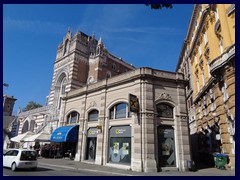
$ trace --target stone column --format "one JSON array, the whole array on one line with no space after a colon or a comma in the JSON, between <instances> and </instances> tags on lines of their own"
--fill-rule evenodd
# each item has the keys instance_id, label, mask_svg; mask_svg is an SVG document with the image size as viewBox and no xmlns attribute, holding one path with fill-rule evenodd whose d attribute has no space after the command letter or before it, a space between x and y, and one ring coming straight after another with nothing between
<instances>
[{"instance_id":1,"label":"stone column","mask_svg":"<svg viewBox=\"0 0 240 180\"><path fill-rule=\"evenodd\" d=\"M139 121L141 121L142 120L137 118L140 118L136 113L132 114L132 146L131 163L131 167L133 171L143 172L142 171L143 166L142 161L142 141L141 126Z\"/></svg>"},{"instance_id":2,"label":"stone column","mask_svg":"<svg viewBox=\"0 0 240 180\"><path fill-rule=\"evenodd\" d=\"M96 155L95 164L103 165L103 155L104 147L104 143L106 139L104 139L104 134L106 133L105 126L105 115L106 99L106 89L102 90L101 102L99 116L99 124L101 127L97 136L97 146Z\"/></svg>"},{"instance_id":3,"label":"stone column","mask_svg":"<svg viewBox=\"0 0 240 180\"><path fill-rule=\"evenodd\" d=\"M83 158L81 152L82 154L82 150L83 134L83 125L84 119L81 119L79 123L79 131L78 136L77 149L74 161L82 161Z\"/></svg>"},{"instance_id":4,"label":"stone column","mask_svg":"<svg viewBox=\"0 0 240 180\"><path fill-rule=\"evenodd\" d=\"M142 106L142 132L143 152L144 168L144 172L157 172L156 158L155 147L154 125L154 116L153 97L154 93L152 81L148 79L149 80L144 80L142 86L143 86L142 91L142 101L143 99Z\"/></svg>"},{"instance_id":5,"label":"stone column","mask_svg":"<svg viewBox=\"0 0 240 180\"><path fill-rule=\"evenodd\" d=\"M143 132L144 148L144 152L143 157L145 161L144 162L144 172L157 172L156 157L155 149L155 145L154 126L154 113L152 112L148 112L145 114L143 114Z\"/></svg>"}]
</instances>

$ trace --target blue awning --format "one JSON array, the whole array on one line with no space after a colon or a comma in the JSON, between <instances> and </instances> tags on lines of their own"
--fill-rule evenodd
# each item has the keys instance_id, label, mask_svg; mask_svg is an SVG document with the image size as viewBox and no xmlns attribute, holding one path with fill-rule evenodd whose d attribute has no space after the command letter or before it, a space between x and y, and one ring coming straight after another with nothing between
<instances>
[{"instance_id":1,"label":"blue awning","mask_svg":"<svg viewBox=\"0 0 240 180\"><path fill-rule=\"evenodd\" d=\"M51 136L50 141L55 142L77 142L78 140L78 133L79 125L75 125L73 126L63 126L58 128L53 132Z\"/></svg>"}]
</instances>

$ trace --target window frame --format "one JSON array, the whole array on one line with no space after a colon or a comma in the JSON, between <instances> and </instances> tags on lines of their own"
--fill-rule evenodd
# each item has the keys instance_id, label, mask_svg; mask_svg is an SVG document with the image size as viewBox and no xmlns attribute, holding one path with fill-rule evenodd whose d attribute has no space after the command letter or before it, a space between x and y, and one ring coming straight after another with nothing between
<instances>
[{"instance_id":1,"label":"window frame","mask_svg":"<svg viewBox=\"0 0 240 180\"><path fill-rule=\"evenodd\" d=\"M109 118L110 120L121 119L129 118L130 117L129 114L129 109L128 105L129 106L127 102L121 102L117 103L110 108L109 111ZM124 104L125 106L125 116L123 117L124 116L117 117L117 115L122 114L117 111L117 106L121 106L119 105ZM120 111L122 110L121 108Z\"/></svg>"},{"instance_id":2,"label":"window frame","mask_svg":"<svg viewBox=\"0 0 240 180\"><path fill-rule=\"evenodd\" d=\"M88 116L88 120L89 122L93 122L98 121L99 117L99 111L96 109L91 109L93 110L89 111ZM91 112L92 114L94 111L97 112L97 119L90 119Z\"/></svg>"},{"instance_id":3,"label":"window frame","mask_svg":"<svg viewBox=\"0 0 240 180\"><path fill-rule=\"evenodd\" d=\"M68 124L74 124L79 122L80 113L79 113L76 111L71 111L67 116L67 120ZM73 120L72 114L75 113L76 113L76 121L75 122L71 121ZM74 117L75 117L75 116L74 115Z\"/></svg>"}]
</instances>

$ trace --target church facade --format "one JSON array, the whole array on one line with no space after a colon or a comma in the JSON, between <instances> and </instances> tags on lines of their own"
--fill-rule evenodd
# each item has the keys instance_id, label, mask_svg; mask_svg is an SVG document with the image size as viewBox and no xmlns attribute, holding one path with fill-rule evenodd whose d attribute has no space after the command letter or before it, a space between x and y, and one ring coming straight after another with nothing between
<instances>
[{"instance_id":1,"label":"church facade","mask_svg":"<svg viewBox=\"0 0 240 180\"><path fill-rule=\"evenodd\" d=\"M69 31L58 46L53 75L52 83L46 106L33 110L20 113L18 117L20 123L19 130L19 134L23 133L30 130L36 133L43 131L48 132L52 134L51 140L54 142L69 143L74 147L74 160L84 162L127 169L135 171L152 172L168 170L172 170L187 171L187 160L191 160L189 145L189 134L187 116L185 88L187 82L184 78L182 73L168 72L150 68L136 68L123 60L111 54L104 46L101 38L97 41L94 36L89 36L79 31L74 35ZM77 133L70 135L63 140L59 139L59 135L64 134L61 130L71 129L72 127L77 129Z\"/></svg>"}]
</instances>

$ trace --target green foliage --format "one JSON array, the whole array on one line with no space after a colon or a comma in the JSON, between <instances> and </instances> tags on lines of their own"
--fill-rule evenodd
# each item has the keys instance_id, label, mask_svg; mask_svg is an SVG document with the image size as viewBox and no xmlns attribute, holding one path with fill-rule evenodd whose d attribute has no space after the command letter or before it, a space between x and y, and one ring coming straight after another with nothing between
<instances>
[{"instance_id":1,"label":"green foliage","mask_svg":"<svg viewBox=\"0 0 240 180\"><path fill-rule=\"evenodd\" d=\"M150 5L151 9L156 9L154 10L165 8L173 8L172 4L144 4L147 6L149 6Z\"/></svg>"},{"instance_id":2,"label":"green foliage","mask_svg":"<svg viewBox=\"0 0 240 180\"><path fill-rule=\"evenodd\" d=\"M32 110L37 108L42 107L42 105L37 103L33 101L29 101L31 102L28 102L27 106L23 109L23 111L27 111Z\"/></svg>"}]
</instances>

